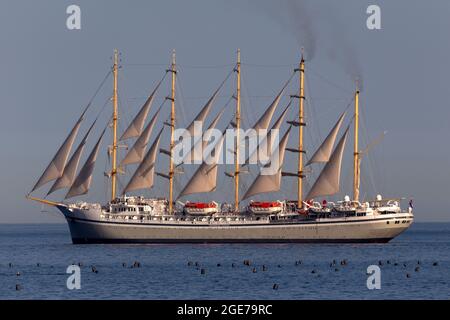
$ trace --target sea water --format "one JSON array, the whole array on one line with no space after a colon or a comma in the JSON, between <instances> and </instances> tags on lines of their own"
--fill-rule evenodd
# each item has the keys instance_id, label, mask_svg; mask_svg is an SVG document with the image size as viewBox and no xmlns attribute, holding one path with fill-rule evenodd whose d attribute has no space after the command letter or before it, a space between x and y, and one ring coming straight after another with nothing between
<instances>
[{"instance_id":1,"label":"sea water","mask_svg":"<svg viewBox=\"0 0 450 320\"><path fill-rule=\"evenodd\" d=\"M72 245L67 225L63 224L45 225L0 225L0 299L450 299L450 223L414 223L410 229L387 244L226 244L98 245ZM66 273L68 265L80 264L80 289L68 290L67 279L72 275ZM368 289L368 268L372 264L380 267L380 289Z\"/></svg>"}]
</instances>

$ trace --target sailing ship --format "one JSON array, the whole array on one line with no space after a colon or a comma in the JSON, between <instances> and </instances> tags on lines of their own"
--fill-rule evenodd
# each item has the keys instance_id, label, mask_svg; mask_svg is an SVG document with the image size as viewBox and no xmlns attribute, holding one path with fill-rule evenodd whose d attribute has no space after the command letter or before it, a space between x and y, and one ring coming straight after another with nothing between
<instances>
[{"instance_id":1,"label":"sailing ship","mask_svg":"<svg viewBox=\"0 0 450 320\"><path fill-rule=\"evenodd\" d=\"M302 56L299 64L272 102L252 127L257 132L265 130L266 135L245 161L241 162L241 66L240 51L237 52L237 61L230 73L209 99L186 130L194 134L195 124L206 120L225 81L234 73L236 81L232 99L235 103L233 118L226 128L235 133L234 150L224 150L232 153L234 158L233 172L223 172L234 184L234 202L218 202L210 197L216 191L219 167L219 155L223 148L224 136L216 141L215 150L207 159L199 154L209 140L208 130L200 133L200 138L181 163L175 163L174 151L180 141L175 139L177 102L175 98L177 67L174 51L170 67L119 139L118 81L119 63L118 51L114 50L114 61L111 72L113 76L112 116L96 142L84 165L78 170L83 151L97 119L90 126L70 158L71 151L90 104L84 110L58 151L26 198L58 208L68 222L73 244L96 243L164 243L295 242L386 243L407 229L413 221L412 204L404 211L400 205L401 199L384 199L378 194L374 200L360 200L360 167L363 154L359 147L359 88L355 90L352 102L354 109L350 122L336 143L348 110L343 113L312 157L307 159L304 144L305 122L305 60ZM70 198L86 195L90 189L95 164L103 138L108 127L112 128L112 143L108 148L112 168L106 174L110 181L111 199L106 203L68 202ZM353 197L345 196L340 202L314 201L319 197L328 197L339 193L342 160L352 124L354 131L353 167ZM170 116L154 139L150 141L163 105L157 110L145 126L155 97L166 75L170 75L171 93L165 100L170 102ZM240 195L240 177L247 171L252 159L262 149L266 150L266 165L259 165L259 173L244 194ZM289 104L269 129L273 117L288 84L296 74L299 80L299 91L290 96ZM193 162L200 165L176 198L174 192L174 182L182 167ZM129 194L153 188L156 175L168 182L168 197L147 197ZM64 188L69 189L63 201L54 201L30 195L50 181L54 181L47 195ZM271 194L279 193L283 181L296 187L297 199L270 199ZM322 163L323 169L305 196L304 183L309 172L306 168ZM118 175L124 173L124 167L135 164L137 168L122 190L118 194ZM283 171L283 165L286 151L295 154L297 172ZM287 110L298 100L298 113L294 120L286 120ZM135 140L119 163L119 151L123 142ZM163 157L169 157L161 160L169 163L167 172L156 172L156 162ZM161 136L167 129L170 137L169 149L160 148ZM214 129L225 112L222 108L207 129ZM298 145L289 148L288 139L295 131L298 135ZM201 194L206 202L182 201L195 194ZM285 130L275 145L271 136L281 130ZM253 199L264 194L269 200L257 201ZM272 171L266 171L269 163Z\"/></svg>"}]
</instances>

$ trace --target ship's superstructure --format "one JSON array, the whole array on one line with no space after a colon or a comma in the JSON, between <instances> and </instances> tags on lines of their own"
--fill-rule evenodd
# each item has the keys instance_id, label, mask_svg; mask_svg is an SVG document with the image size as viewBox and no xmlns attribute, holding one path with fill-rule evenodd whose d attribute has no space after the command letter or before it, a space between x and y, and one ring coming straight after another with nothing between
<instances>
[{"instance_id":1,"label":"ship's superstructure","mask_svg":"<svg viewBox=\"0 0 450 320\"><path fill-rule=\"evenodd\" d=\"M140 110L119 137L118 75L119 69L119 55L116 49L112 70L113 80L112 115L82 167L78 168L87 140L98 119L92 123L70 158L71 151L90 104L85 109L52 160L27 197L58 208L68 221L74 243L142 242L387 242L408 228L413 220L412 208L402 211L399 199L384 199L379 195L373 200L360 201L360 169L362 156L366 151L359 150L359 88L352 97L353 113L350 118L348 108L340 115L336 123L316 151L308 158L305 148L304 137L306 128L305 105L305 60L302 56L299 64L249 131L242 131L241 88L241 54L238 49L236 64L186 129L183 137L176 137L178 104L176 98L177 64L174 50L170 65ZM87 194L90 188L95 164L103 138L108 127L112 128L112 143L108 148L112 168L105 173L110 180L111 199L105 204L80 202L68 204L67 199ZM234 116L218 138L212 139L229 103L217 112L207 129L203 131L203 124L211 113L217 97L232 74L235 74L235 90L229 102L235 100ZM316 201L320 198L339 194L342 162L352 125L354 142L353 159L353 199L346 195L342 201ZM221 162L221 154L232 153L233 162L231 171L225 169L224 176L232 180L234 201L218 201L211 196L217 189L219 169L227 166ZM168 197L156 198L130 195L154 187L156 176L168 181ZM68 189L64 201L59 202L33 197L30 194L51 181L55 181L46 196L64 188ZM173 184L184 166L195 165L196 170L177 195ZM155 96L166 78L170 78L170 93L156 111L152 113ZM298 92L290 96L289 102L281 112L277 112L282 97L286 95L287 87L297 74L299 83ZM297 199L273 199L272 195L280 192L282 183L288 183L297 190ZM260 172L245 190L244 194L240 194L242 175L248 172L252 164L256 164ZM304 181L313 166L320 164L324 167L306 194ZM286 151L296 156L296 172L289 172L284 169ZM137 166L122 188L118 190L118 180L128 166ZM192 139L192 145L178 159L177 152L185 139ZM170 103L170 114L167 121L160 120L165 102ZM296 100L298 100L298 112L293 120L287 118ZM243 151L246 146L246 138L256 138L253 150ZM233 135L233 148L228 148L224 142L230 131ZM156 166L161 161L168 164L166 172L156 172ZM295 147L289 147L289 137L296 134L298 139ZM161 145L161 138L165 135L170 137L168 147ZM199 193L205 200L201 202L188 200ZM127 147L125 155L119 159L119 151L126 143ZM346 118L350 120L340 136ZM254 200L264 194L267 200ZM158 133L154 134L155 128L162 124ZM205 153L209 146L213 150ZM279 116L272 121L276 112ZM200 122L202 130L197 131Z\"/></svg>"}]
</instances>

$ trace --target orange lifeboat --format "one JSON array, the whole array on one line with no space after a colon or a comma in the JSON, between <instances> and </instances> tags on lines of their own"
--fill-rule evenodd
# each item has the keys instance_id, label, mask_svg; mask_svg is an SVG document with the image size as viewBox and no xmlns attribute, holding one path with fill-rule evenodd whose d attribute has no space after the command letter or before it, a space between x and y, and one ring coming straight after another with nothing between
<instances>
[{"instance_id":1,"label":"orange lifeboat","mask_svg":"<svg viewBox=\"0 0 450 320\"><path fill-rule=\"evenodd\" d=\"M248 207L248 211L254 214L273 214L281 212L283 208L283 203L280 201L253 201L249 203Z\"/></svg>"},{"instance_id":2,"label":"orange lifeboat","mask_svg":"<svg viewBox=\"0 0 450 320\"><path fill-rule=\"evenodd\" d=\"M184 206L184 212L188 214L195 215L207 215L216 213L218 210L218 204L215 202L203 203L205 202L186 202Z\"/></svg>"}]
</instances>

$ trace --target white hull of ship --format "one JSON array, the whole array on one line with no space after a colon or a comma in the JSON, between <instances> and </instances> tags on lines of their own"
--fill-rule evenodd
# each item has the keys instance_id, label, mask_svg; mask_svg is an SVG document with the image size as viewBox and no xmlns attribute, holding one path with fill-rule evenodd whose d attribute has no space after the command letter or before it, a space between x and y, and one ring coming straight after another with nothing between
<instances>
[{"instance_id":1,"label":"white hull of ship","mask_svg":"<svg viewBox=\"0 0 450 320\"><path fill-rule=\"evenodd\" d=\"M291 242L318 243L386 243L407 229L413 221L413 215L407 212L401 213L362 217L326 218L314 220L276 221L216 222L187 222L140 220L114 221L102 218L96 210L86 210L74 209L70 211L65 207L61 206L59 208L65 216L70 229L73 244L94 243L287 243Z\"/></svg>"}]
</instances>

